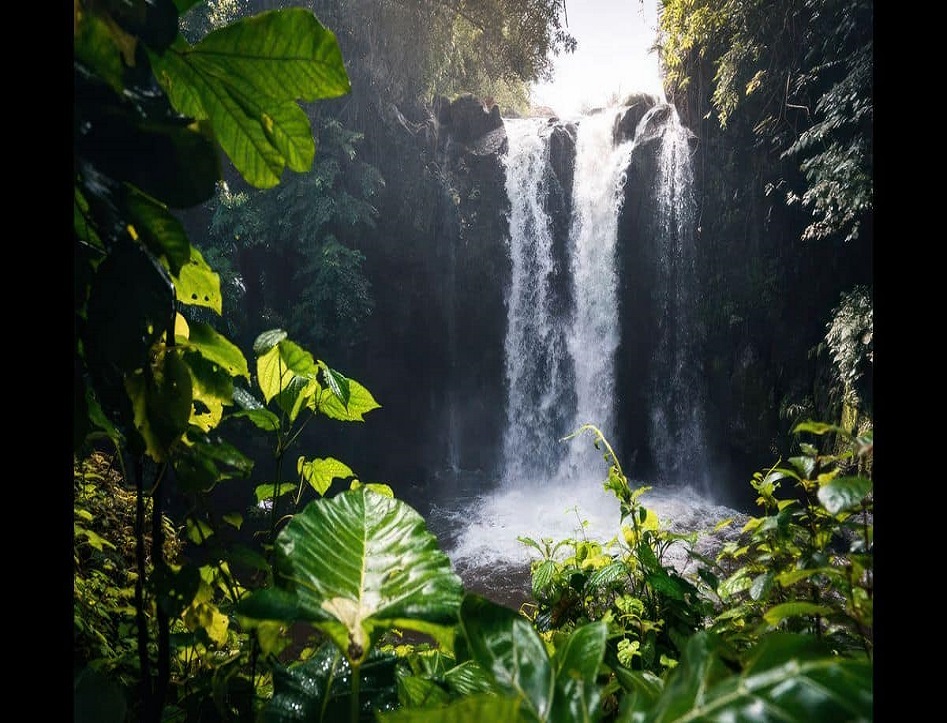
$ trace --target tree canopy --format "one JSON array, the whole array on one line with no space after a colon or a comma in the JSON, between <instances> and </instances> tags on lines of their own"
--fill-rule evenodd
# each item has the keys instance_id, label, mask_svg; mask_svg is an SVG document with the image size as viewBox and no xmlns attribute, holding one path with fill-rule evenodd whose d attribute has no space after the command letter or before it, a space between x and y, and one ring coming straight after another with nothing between
<instances>
[{"instance_id":1,"label":"tree canopy","mask_svg":"<svg viewBox=\"0 0 947 723\"><path fill-rule=\"evenodd\" d=\"M723 128L738 117L752 129L760 144L781 158L794 161L803 181L788 178L772 182L768 191L782 194L788 204L800 203L812 216L801 237L811 241L836 236L849 240L857 237L873 205L873 1L867 0L662 0L660 9L661 55L669 97L709 93L712 113ZM709 87L691 87L707 81Z\"/></svg>"}]
</instances>

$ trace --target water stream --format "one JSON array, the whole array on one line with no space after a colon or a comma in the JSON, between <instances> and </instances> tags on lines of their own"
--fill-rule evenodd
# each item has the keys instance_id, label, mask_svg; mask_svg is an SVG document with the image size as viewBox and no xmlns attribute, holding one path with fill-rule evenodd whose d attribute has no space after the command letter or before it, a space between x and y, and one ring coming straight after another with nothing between
<instances>
[{"instance_id":1,"label":"water stream","mask_svg":"<svg viewBox=\"0 0 947 723\"><path fill-rule=\"evenodd\" d=\"M603 488L609 466L589 433L565 439L585 424L592 424L610 439L614 420L615 353L619 343L616 238L626 176L636 142L614 143L613 128L618 108L578 120L571 212L564 258L558 258L553 223L548 212L551 126L544 120L506 119L509 149L504 159L509 201L509 249L512 275L508 294L505 381L508 396L501 479L485 481L478 473L455 473L450 485L456 497L433 504L428 517L467 586L516 603L528 594L528 564L537 554L519 538L612 540L620 531L618 500ZM663 133L659 176L655 184L660 267L657 282L660 338L652 341L658 373L641 383L652 384L651 451L666 474L641 499L666 527L677 532L710 530L719 520L738 514L711 501L703 457L701 384L693 342L696 338L692 292L694 225L692 178L687 140L673 112ZM683 553L671 564L687 566Z\"/></svg>"}]
</instances>

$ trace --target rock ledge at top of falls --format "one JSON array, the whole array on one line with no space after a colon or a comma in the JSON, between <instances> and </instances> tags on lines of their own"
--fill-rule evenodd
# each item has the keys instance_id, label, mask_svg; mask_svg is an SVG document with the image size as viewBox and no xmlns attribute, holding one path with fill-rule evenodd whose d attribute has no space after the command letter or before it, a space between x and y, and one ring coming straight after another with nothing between
<instances>
[{"instance_id":1,"label":"rock ledge at top of falls","mask_svg":"<svg viewBox=\"0 0 947 723\"><path fill-rule=\"evenodd\" d=\"M482 156L503 152L507 138L505 129L498 105L492 105L489 109L476 97L466 93L451 101L442 96L434 97L433 108L438 129L446 132L455 143L462 144L472 154Z\"/></svg>"}]
</instances>

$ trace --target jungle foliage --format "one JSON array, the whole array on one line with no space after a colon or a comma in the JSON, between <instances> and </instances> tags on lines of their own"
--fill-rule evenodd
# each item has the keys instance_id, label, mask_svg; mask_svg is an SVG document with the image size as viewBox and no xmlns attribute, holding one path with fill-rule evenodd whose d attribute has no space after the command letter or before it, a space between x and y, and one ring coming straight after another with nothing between
<instances>
[{"instance_id":1,"label":"jungle foliage","mask_svg":"<svg viewBox=\"0 0 947 723\"><path fill-rule=\"evenodd\" d=\"M781 194L788 204L801 204L812 216L801 235L806 241L837 237L850 241L858 236L873 203L873 0L662 0L660 10L660 53L669 98L689 93L710 94L711 106L706 115L714 114L722 128L738 117L750 126L760 144L778 156L792 161L802 176L771 181L767 192ZM696 82L706 87L690 88Z\"/></svg>"},{"instance_id":2,"label":"jungle foliage","mask_svg":"<svg viewBox=\"0 0 947 723\"><path fill-rule=\"evenodd\" d=\"M194 241L207 259L217 260L227 307L233 311L228 320L234 338L250 344L255 335L250 322L284 328L304 346L339 352L358 341L360 327L374 307L369 281L362 272L362 239L374 229L377 212L371 201L384 182L378 170L357 157L361 134L346 129L337 120L316 116L313 121L319 152L310 171L290 176L276 188L234 190L225 182L219 184L215 197L205 205L210 213L209 233Z\"/></svg>"},{"instance_id":3,"label":"jungle foliage","mask_svg":"<svg viewBox=\"0 0 947 723\"><path fill-rule=\"evenodd\" d=\"M218 274L186 235L174 212L204 204L219 191L222 151L245 181L258 190L281 188L287 171L311 182L317 143L304 103L339 97L351 89L336 36L306 8L286 8L244 17L187 40L178 25L194 0L80 1L75 2L74 225L75 294L74 521L74 720L82 721L480 720L517 721L746 719L759 710L779 710L784 720L872 719L872 439L839 426L804 424L800 455L753 477L764 515L745 527L740 544L701 564L695 579L662 562L669 538L631 488L606 440L589 426L608 468L605 484L621 505L622 526L613 549L583 549L562 560L553 541L533 572L538 609L531 617L467 592L421 517L382 482L362 480L352 467L320 450L295 450L305 425L362 423L379 405L369 390L308 350L283 328L266 327L245 351L216 328L225 300ZM227 441L240 426L265 439L273 457L267 466ZM213 492L235 486L233 510L210 503ZM784 480L795 488L788 499L777 494ZM403 643L403 630L420 638Z\"/></svg>"},{"instance_id":4,"label":"jungle foliage","mask_svg":"<svg viewBox=\"0 0 947 723\"><path fill-rule=\"evenodd\" d=\"M334 29L345 52L347 67L354 83L367 92L380 94L397 105L429 104L437 94L450 98L467 91L481 98L493 98L503 113L526 110L528 97L527 86L533 81L549 79L554 56L575 51L577 41L568 33L566 5L560 0L360 0L343 4L320 0L312 4L315 13Z\"/></svg>"}]
</instances>

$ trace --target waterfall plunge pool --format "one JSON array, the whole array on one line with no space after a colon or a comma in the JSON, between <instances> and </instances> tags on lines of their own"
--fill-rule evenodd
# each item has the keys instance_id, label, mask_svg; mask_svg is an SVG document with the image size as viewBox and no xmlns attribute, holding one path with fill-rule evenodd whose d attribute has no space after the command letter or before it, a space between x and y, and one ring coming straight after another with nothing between
<instances>
[{"instance_id":1,"label":"waterfall plunge pool","mask_svg":"<svg viewBox=\"0 0 947 723\"><path fill-rule=\"evenodd\" d=\"M468 590L515 609L531 598L530 562L541 558L539 551L518 539L526 536L541 544L545 537L553 542L588 539L606 544L620 534L619 500L602 486L608 472L603 460L600 472L590 471L585 479L570 481L522 481L515 486L496 483L477 472L445 471L434 477L423 505L416 505ZM696 552L712 556L724 541L734 538L748 518L745 514L706 499L691 485L653 485L640 496L639 502L657 517L662 529L683 534L698 532ZM686 574L694 569L682 543L674 543L663 562ZM568 545L558 551L561 558L572 554L573 549ZM729 518L732 523L715 533L715 525ZM639 481L630 481L635 488L646 484Z\"/></svg>"}]
</instances>

